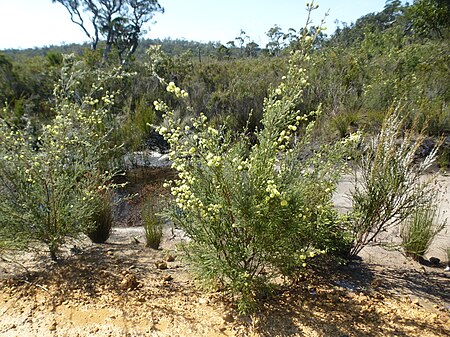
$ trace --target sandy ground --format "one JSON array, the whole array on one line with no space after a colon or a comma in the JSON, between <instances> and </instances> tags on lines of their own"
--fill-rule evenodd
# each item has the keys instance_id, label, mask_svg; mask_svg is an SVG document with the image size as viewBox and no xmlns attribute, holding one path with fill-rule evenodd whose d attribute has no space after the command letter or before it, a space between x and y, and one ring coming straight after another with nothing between
<instances>
[{"instance_id":1,"label":"sandy ground","mask_svg":"<svg viewBox=\"0 0 450 337\"><path fill-rule=\"evenodd\" d=\"M436 267L425 266L405 258L399 251L388 251L379 246L365 248L361 254L362 259L343 266L330 263L319 268L294 284L279 289L275 297L262 303L257 313L251 316L238 316L233 300L222 293L202 291L195 285L175 246L180 233L166 228L160 251L145 248L142 227L115 227L107 244L91 244L88 239L70 243L61 254L63 258L59 263L53 263L42 253L22 253L8 256L17 263L0 262L0 336L191 336L371 336L450 336L450 273L444 271L444 263ZM448 227L434 243L429 255L446 259L442 249L450 244ZM344 180L336 197L337 204L344 209L350 205L344 195L352 183ZM443 176L439 179L445 186L450 186L450 178ZM442 209L449 209L449 201L442 201ZM446 190L443 200L450 196Z\"/></svg>"}]
</instances>

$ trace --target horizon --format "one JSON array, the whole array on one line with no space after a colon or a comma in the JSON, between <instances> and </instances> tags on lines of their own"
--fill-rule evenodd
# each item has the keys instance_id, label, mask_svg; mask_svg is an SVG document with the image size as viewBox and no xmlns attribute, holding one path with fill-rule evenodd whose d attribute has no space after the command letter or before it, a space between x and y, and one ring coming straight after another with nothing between
<instances>
[{"instance_id":1,"label":"horizon","mask_svg":"<svg viewBox=\"0 0 450 337\"><path fill-rule=\"evenodd\" d=\"M159 0L160 5L165 9L165 13L156 13L151 21L156 23L144 26L149 32L141 37L145 39L164 39L193 41L202 43L217 42L224 44L236 38L242 30L263 49L268 41L266 32L277 24L285 33L290 28L297 30L303 26L306 19L306 1L300 0L281 0L282 4L274 5L270 0L250 0L244 1L230 0L226 2L214 2L207 0ZM87 37L77 25L71 22L69 14L61 4L53 3L49 0L3 0L0 4L0 29L3 33L0 39L0 50L44 48L54 46L89 43ZM383 11L385 0L369 0L364 2L355 0L343 0L338 3L331 0L323 0L314 2L320 5L319 9L313 12L313 24L319 24L328 9L329 13L325 25L329 28L324 32L330 36L337 28L337 22L350 24L355 22L360 17L370 13ZM22 16L19 21L17 13Z\"/></svg>"}]
</instances>

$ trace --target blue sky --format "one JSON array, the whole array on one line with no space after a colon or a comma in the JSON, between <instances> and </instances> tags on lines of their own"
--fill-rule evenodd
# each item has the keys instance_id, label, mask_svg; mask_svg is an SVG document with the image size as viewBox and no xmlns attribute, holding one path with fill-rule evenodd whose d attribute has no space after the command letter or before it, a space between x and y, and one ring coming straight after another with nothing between
<instances>
[{"instance_id":1,"label":"blue sky","mask_svg":"<svg viewBox=\"0 0 450 337\"><path fill-rule=\"evenodd\" d=\"M238 36L242 28L256 43L264 47L267 42L266 32L277 23L285 32L290 28L298 29L303 26L306 18L305 4L307 0L171 0L160 0L160 4L165 8L165 14L155 14L154 21L146 37L155 38L163 38L168 37L207 42L212 41L228 42ZM17 48L28 48L69 43L79 43L87 40L80 28L71 22L69 15L61 4L53 4L51 0L0 0L0 49ZM361 16L368 13L382 11L386 0L316 0L320 7L314 14L314 22L319 23L327 9L330 14L327 19L328 33L332 33L335 28L335 20L348 23L353 22Z\"/></svg>"}]
</instances>

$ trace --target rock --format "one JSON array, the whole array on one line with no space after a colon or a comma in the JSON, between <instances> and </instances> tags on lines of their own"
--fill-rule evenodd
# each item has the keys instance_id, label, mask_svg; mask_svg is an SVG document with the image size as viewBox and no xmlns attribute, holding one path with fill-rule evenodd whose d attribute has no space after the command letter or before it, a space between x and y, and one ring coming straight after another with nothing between
<instances>
[{"instance_id":1,"label":"rock","mask_svg":"<svg viewBox=\"0 0 450 337\"><path fill-rule=\"evenodd\" d=\"M421 306L420 303L419 299L415 298L413 299L412 299L411 303L414 305Z\"/></svg>"},{"instance_id":2,"label":"rock","mask_svg":"<svg viewBox=\"0 0 450 337\"><path fill-rule=\"evenodd\" d=\"M432 266L440 266L440 259L435 257L431 257L430 256L429 261Z\"/></svg>"},{"instance_id":3,"label":"rock","mask_svg":"<svg viewBox=\"0 0 450 337\"><path fill-rule=\"evenodd\" d=\"M168 268L167 265L168 264L164 261L159 261L155 263L156 268L161 269L159 270L164 270Z\"/></svg>"},{"instance_id":4,"label":"rock","mask_svg":"<svg viewBox=\"0 0 450 337\"><path fill-rule=\"evenodd\" d=\"M169 161L168 154L164 154L159 152L153 151L140 151L126 154L123 159L125 166L128 170L139 167L162 168L170 167L173 164Z\"/></svg>"},{"instance_id":5,"label":"rock","mask_svg":"<svg viewBox=\"0 0 450 337\"><path fill-rule=\"evenodd\" d=\"M222 318L224 321L225 322L230 323L234 322L235 319L234 318L232 314L231 313L227 313L225 314L224 314Z\"/></svg>"},{"instance_id":6,"label":"rock","mask_svg":"<svg viewBox=\"0 0 450 337\"><path fill-rule=\"evenodd\" d=\"M209 301L207 300L209 299L201 298L198 300L199 304L205 305L203 304L208 304Z\"/></svg>"},{"instance_id":7,"label":"rock","mask_svg":"<svg viewBox=\"0 0 450 337\"><path fill-rule=\"evenodd\" d=\"M131 289L135 289L138 285L139 284L135 275L133 274L127 274L122 280L120 284L120 288L124 290Z\"/></svg>"},{"instance_id":8,"label":"rock","mask_svg":"<svg viewBox=\"0 0 450 337\"><path fill-rule=\"evenodd\" d=\"M57 323L55 322L53 322L49 327L49 331L55 331L57 327Z\"/></svg>"},{"instance_id":9,"label":"rock","mask_svg":"<svg viewBox=\"0 0 450 337\"><path fill-rule=\"evenodd\" d=\"M163 281L165 282L169 282L173 280L173 277L170 275L168 274L163 276Z\"/></svg>"},{"instance_id":10,"label":"rock","mask_svg":"<svg viewBox=\"0 0 450 337\"><path fill-rule=\"evenodd\" d=\"M450 272L450 266L448 266L443 270L446 272Z\"/></svg>"},{"instance_id":11,"label":"rock","mask_svg":"<svg viewBox=\"0 0 450 337\"><path fill-rule=\"evenodd\" d=\"M171 255L169 255L166 257L166 261L169 262L174 262L175 260L175 256Z\"/></svg>"}]
</instances>

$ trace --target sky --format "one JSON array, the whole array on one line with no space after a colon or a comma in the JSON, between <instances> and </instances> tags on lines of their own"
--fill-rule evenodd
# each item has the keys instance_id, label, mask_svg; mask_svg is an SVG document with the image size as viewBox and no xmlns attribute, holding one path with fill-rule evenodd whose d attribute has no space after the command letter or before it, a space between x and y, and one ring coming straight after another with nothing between
<instances>
[{"instance_id":1,"label":"sky","mask_svg":"<svg viewBox=\"0 0 450 337\"><path fill-rule=\"evenodd\" d=\"M242 28L254 42L263 47L267 42L266 32L277 23L285 33L290 28L298 29L304 26L306 18L306 0L158 0L165 10L163 14L157 13L148 27L147 38L177 38L204 42L215 41L225 44L239 35ZM50 0L0 0L0 49L21 49L55 45L86 42L87 38L79 27L71 22L69 14L63 6ZM331 34L336 26L335 21L350 23L363 15L373 12L379 12L384 8L385 0L316 0L320 8L312 14L315 25L319 23L323 17L325 12L329 10L329 15L326 19L327 33Z\"/></svg>"}]
</instances>

